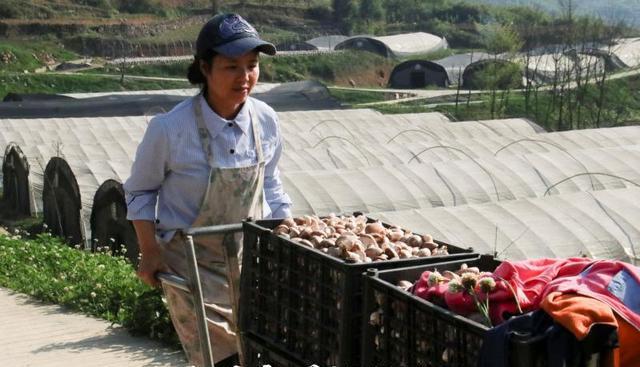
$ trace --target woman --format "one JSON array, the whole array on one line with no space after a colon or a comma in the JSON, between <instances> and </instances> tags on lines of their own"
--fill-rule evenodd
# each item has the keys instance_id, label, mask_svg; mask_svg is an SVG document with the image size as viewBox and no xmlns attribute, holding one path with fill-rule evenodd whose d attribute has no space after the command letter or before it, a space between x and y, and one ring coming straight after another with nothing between
<instances>
[{"instance_id":1,"label":"woman","mask_svg":"<svg viewBox=\"0 0 640 367\"><path fill-rule=\"evenodd\" d=\"M260 39L254 28L237 14L218 14L204 25L197 39L195 59L188 71L189 82L202 85L202 93L181 103L168 113L152 119L137 152L130 177L124 185L128 208L128 219L132 220L137 234L142 255L138 271L139 277L147 284L157 287L156 272L167 271L184 276L188 273L184 260L184 239L176 230L192 227L236 223L248 217L290 217L290 199L283 191L277 165L282 149L282 140L279 133L277 115L269 106L248 96L259 78L259 52L274 55L276 51L273 45ZM196 247L208 318L215 322L209 326L215 362L235 356L236 344L220 237L196 238ZM203 357L199 346L194 314L189 296L174 289L165 288L170 314L190 363L202 365Z\"/></svg>"}]
</instances>

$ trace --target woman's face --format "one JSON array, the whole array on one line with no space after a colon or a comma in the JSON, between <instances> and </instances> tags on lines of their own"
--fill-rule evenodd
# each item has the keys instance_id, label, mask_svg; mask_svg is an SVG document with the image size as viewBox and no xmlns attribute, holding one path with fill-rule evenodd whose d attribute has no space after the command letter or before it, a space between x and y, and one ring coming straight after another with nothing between
<instances>
[{"instance_id":1,"label":"woman's face","mask_svg":"<svg viewBox=\"0 0 640 367\"><path fill-rule=\"evenodd\" d=\"M214 56L209 72L205 69L202 70L207 80L207 89L210 97L218 108L225 110L231 107L236 108L244 102L257 82L259 77L259 57L257 51L252 51L236 58L230 58L219 54Z\"/></svg>"}]
</instances>

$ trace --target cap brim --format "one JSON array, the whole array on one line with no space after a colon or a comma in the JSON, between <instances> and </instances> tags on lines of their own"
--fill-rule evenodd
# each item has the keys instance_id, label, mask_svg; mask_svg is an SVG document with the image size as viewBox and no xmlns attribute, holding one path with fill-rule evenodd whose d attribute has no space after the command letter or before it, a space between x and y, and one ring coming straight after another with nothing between
<instances>
[{"instance_id":1,"label":"cap brim","mask_svg":"<svg viewBox=\"0 0 640 367\"><path fill-rule=\"evenodd\" d=\"M228 57L238 57L243 55L250 51L255 50L272 56L276 54L276 49L274 45L270 43L254 37L247 37L232 41L221 46L213 48L214 51Z\"/></svg>"}]
</instances>

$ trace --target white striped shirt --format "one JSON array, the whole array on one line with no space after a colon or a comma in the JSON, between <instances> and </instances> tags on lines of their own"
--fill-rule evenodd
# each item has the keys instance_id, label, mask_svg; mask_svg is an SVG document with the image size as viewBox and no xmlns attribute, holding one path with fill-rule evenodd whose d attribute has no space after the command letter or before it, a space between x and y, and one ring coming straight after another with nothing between
<instances>
[{"instance_id":1,"label":"white striped shirt","mask_svg":"<svg viewBox=\"0 0 640 367\"><path fill-rule=\"evenodd\" d=\"M155 117L151 120L137 151L130 177L124 184L128 210L127 219L132 220L156 220L159 234L176 229L188 228L196 219L207 187L210 168L198 136L192 102L201 103L205 123L211 134L211 143L216 166L225 168L246 166L256 164L257 160L248 104L252 103L255 116L260 127L265 165L264 198L264 217L290 217L291 200L283 190L277 166L282 150L282 138L279 132L277 113L264 102L249 97L234 120L223 119L212 110L201 95L182 102L169 112Z\"/></svg>"}]
</instances>

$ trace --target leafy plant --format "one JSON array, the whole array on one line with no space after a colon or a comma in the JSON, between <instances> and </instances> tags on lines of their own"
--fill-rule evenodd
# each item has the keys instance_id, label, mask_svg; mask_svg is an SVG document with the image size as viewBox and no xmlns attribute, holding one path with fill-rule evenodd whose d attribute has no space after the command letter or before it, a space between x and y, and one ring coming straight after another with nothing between
<instances>
[{"instance_id":1,"label":"leafy plant","mask_svg":"<svg viewBox=\"0 0 640 367\"><path fill-rule=\"evenodd\" d=\"M40 234L31 239L23 239L28 233L17 230L9 237L0 235L0 285L32 296L43 301L62 305L125 326L132 334L146 336L175 346L179 345L169 314L162 300L160 290L146 286L136 277L133 267L124 258L111 256L106 253L92 253L69 247L60 240L47 233Z\"/></svg>"}]
</instances>

